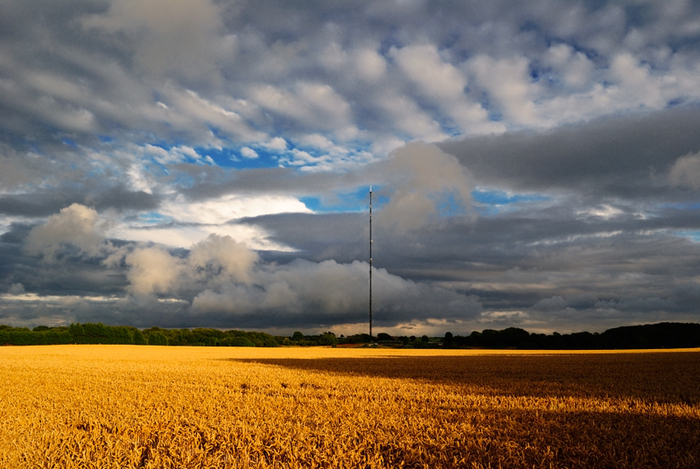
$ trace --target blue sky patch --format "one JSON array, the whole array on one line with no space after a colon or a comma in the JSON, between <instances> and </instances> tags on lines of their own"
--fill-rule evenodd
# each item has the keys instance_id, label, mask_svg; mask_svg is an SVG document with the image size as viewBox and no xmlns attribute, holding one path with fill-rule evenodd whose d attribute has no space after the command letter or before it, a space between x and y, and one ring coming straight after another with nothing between
<instances>
[{"instance_id":1,"label":"blue sky patch","mask_svg":"<svg viewBox=\"0 0 700 469\"><path fill-rule=\"evenodd\" d=\"M156 225L157 224L166 223L172 220L172 218L168 216L161 214L157 212L149 212L143 213L138 216L139 220L144 223Z\"/></svg>"},{"instance_id":2,"label":"blue sky patch","mask_svg":"<svg viewBox=\"0 0 700 469\"><path fill-rule=\"evenodd\" d=\"M369 187L365 186L354 191L338 193L333 198L311 196L299 198L309 209L319 213L344 212L359 212L368 211L369 207ZM389 197L377 194L378 187L374 187L372 198L373 211L381 208L389 201Z\"/></svg>"},{"instance_id":3,"label":"blue sky patch","mask_svg":"<svg viewBox=\"0 0 700 469\"><path fill-rule=\"evenodd\" d=\"M677 235L683 237L692 241L695 243L700 243L700 231L696 230L685 230L683 231L678 231L674 233L677 234Z\"/></svg>"},{"instance_id":4,"label":"blue sky patch","mask_svg":"<svg viewBox=\"0 0 700 469\"><path fill-rule=\"evenodd\" d=\"M550 197L539 194L516 194L510 195L503 191L475 190L472 192L472 196L476 202L484 204L499 205L504 205L516 203L547 201Z\"/></svg>"},{"instance_id":5,"label":"blue sky patch","mask_svg":"<svg viewBox=\"0 0 700 469\"><path fill-rule=\"evenodd\" d=\"M217 165L224 168L251 169L273 167L279 166L277 159L277 154L260 148L251 148L258 154L258 158L250 158L244 157L241 153L242 147L236 149L226 148L221 149L209 148L196 148L197 154L204 155L211 157Z\"/></svg>"}]
</instances>

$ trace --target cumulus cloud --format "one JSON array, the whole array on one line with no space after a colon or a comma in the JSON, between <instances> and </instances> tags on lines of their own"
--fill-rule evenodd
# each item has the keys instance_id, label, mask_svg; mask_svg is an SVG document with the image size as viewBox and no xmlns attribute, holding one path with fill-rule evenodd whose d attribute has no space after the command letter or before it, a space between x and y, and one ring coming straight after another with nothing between
<instances>
[{"instance_id":1,"label":"cumulus cloud","mask_svg":"<svg viewBox=\"0 0 700 469\"><path fill-rule=\"evenodd\" d=\"M693 189L700 189L700 153L686 155L678 159L671 168L669 175L671 183L675 186L686 187Z\"/></svg>"},{"instance_id":2,"label":"cumulus cloud","mask_svg":"<svg viewBox=\"0 0 700 469\"><path fill-rule=\"evenodd\" d=\"M22 294L26 291L21 283L15 283L10 286L8 293L11 295L18 295Z\"/></svg>"},{"instance_id":3,"label":"cumulus cloud","mask_svg":"<svg viewBox=\"0 0 700 469\"><path fill-rule=\"evenodd\" d=\"M291 91L268 85L257 85L252 88L251 96L259 105L291 120L292 123L297 125L301 124L334 131L342 138L352 138L356 132L351 120L351 109L346 100L329 85L321 83L307 82L297 82Z\"/></svg>"},{"instance_id":4,"label":"cumulus cloud","mask_svg":"<svg viewBox=\"0 0 700 469\"><path fill-rule=\"evenodd\" d=\"M377 216L382 223L395 226L401 230L410 230L422 227L433 217L438 214L441 203L453 202L458 213L470 209L471 193L474 185L468 170L460 164L456 158L440 150L437 146L420 142L412 142L393 152L386 167L388 182L388 189L391 190L390 200L381 210Z\"/></svg>"},{"instance_id":5,"label":"cumulus cloud","mask_svg":"<svg viewBox=\"0 0 700 469\"><path fill-rule=\"evenodd\" d=\"M188 257L188 267L192 270L188 273L194 278L216 275L242 283L250 283L250 269L259 259L257 254L249 249L245 244L237 242L229 236L221 236L212 233L209 237L193 246Z\"/></svg>"},{"instance_id":6,"label":"cumulus cloud","mask_svg":"<svg viewBox=\"0 0 700 469\"><path fill-rule=\"evenodd\" d=\"M457 68L448 63L443 62L435 46L431 45L422 45L408 46L401 49L392 49L391 53L399 66L420 88L426 95L442 100L448 100L462 97L468 82Z\"/></svg>"},{"instance_id":7,"label":"cumulus cloud","mask_svg":"<svg viewBox=\"0 0 700 469\"><path fill-rule=\"evenodd\" d=\"M191 246L186 256L174 255L161 246L135 246L129 251L121 250L106 259L104 263L116 267L120 261L119 255L124 256L124 262L127 268L126 277L129 284L127 292L138 295L161 294L175 297L183 292L198 292L206 288L213 288L227 282L250 284L250 270L259 260L258 254L248 248L245 244L237 242L230 237L211 234L205 239Z\"/></svg>"},{"instance_id":8,"label":"cumulus cloud","mask_svg":"<svg viewBox=\"0 0 700 469\"><path fill-rule=\"evenodd\" d=\"M185 256L175 255L158 246L145 247L136 245L125 257L127 292L137 297L153 295L168 300L191 294L190 311L207 324L225 324L236 318L245 324L257 322L262 314L270 314L276 317L276 327L310 326L321 322L330 326L334 324L357 324L366 321L369 265L365 262L339 263L333 260L315 262L299 259L283 265L271 262L262 262L258 254L230 238L213 235L192 247ZM443 288L418 283L391 274L384 269L374 269L374 307L377 323L391 326L406 320L425 321L435 317L437 310L440 318L456 321L473 320L483 309L478 297L460 294ZM152 307L156 312L163 308L155 304Z\"/></svg>"},{"instance_id":9,"label":"cumulus cloud","mask_svg":"<svg viewBox=\"0 0 700 469\"><path fill-rule=\"evenodd\" d=\"M243 147L241 150L241 155L246 158L252 159L256 159L259 156L256 151L248 147Z\"/></svg>"},{"instance_id":10,"label":"cumulus cloud","mask_svg":"<svg viewBox=\"0 0 700 469\"><path fill-rule=\"evenodd\" d=\"M459 69L441 58L436 47L432 44L408 46L400 49L392 48L391 53L399 67L418 88L422 94L438 103L453 120L463 132L478 133L485 131L503 130L499 125L488 122L488 112L478 103L472 103L466 98L467 79Z\"/></svg>"},{"instance_id":11,"label":"cumulus cloud","mask_svg":"<svg viewBox=\"0 0 700 469\"><path fill-rule=\"evenodd\" d=\"M182 268L181 262L163 249L158 247L146 247L144 248L138 248L126 256L125 260L126 264L129 268L127 275L127 279L129 283L128 291L135 294L151 294L166 293L170 292L173 287L177 286L176 282Z\"/></svg>"},{"instance_id":12,"label":"cumulus cloud","mask_svg":"<svg viewBox=\"0 0 700 469\"><path fill-rule=\"evenodd\" d=\"M387 67L386 60L375 50L366 48L355 51L354 56L354 65L359 76L364 80L370 82L375 82L382 78L385 75Z\"/></svg>"},{"instance_id":13,"label":"cumulus cloud","mask_svg":"<svg viewBox=\"0 0 700 469\"><path fill-rule=\"evenodd\" d=\"M339 264L332 260L316 263L298 259L289 264L281 266L271 265L261 266L254 274L255 283L251 285L225 284L218 291L207 290L197 295L192 304L193 310L199 314L210 314L219 313L236 316L244 316L259 312L275 313L282 326L324 321L328 324L343 323L363 323L366 319L368 292L368 263L356 261L350 264ZM399 318L424 320L431 317L439 307L441 317L464 320L474 318L481 310L481 305L477 298L458 294L450 291L419 284L390 274L385 269L376 269L374 273L374 309L377 321L393 325Z\"/></svg>"},{"instance_id":14,"label":"cumulus cloud","mask_svg":"<svg viewBox=\"0 0 700 469\"><path fill-rule=\"evenodd\" d=\"M269 150L274 151L280 152L286 150L288 145L285 139L280 137L275 137L266 142L262 143L262 145Z\"/></svg>"},{"instance_id":15,"label":"cumulus cloud","mask_svg":"<svg viewBox=\"0 0 700 469\"><path fill-rule=\"evenodd\" d=\"M252 122L242 116L238 110L232 107L227 107L220 102L229 103L230 100L224 99L211 100L201 96L197 92L190 89L183 89L169 84L162 89L163 96L171 103L174 112L166 113L162 119L183 132L192 132L187 126L193 126L200 131L195 135L205 143L215 146L222 144L221 140L211 135L210 127L214 126L218 131L233 139L244 142L258 141L267 138L266 134L255 128ZM241 104L235 102L231 104Z\"/></svg>"},{"instance_id":16,"label":"cumulus cloud","mask_svg":"<svg viewBox=\"0 0 700 469\"><path fill-rule=\"evenodd\" d=\"M224 311L231 314L251 314L257 309L283 309L293 315L298 315L310 308L309 314L315 314L321 309L332 314L340 314L358 310L366 303L366 299L358 293L363 290L366 282L368 270L363 270L361 264L341 265L332 260L317 264L307 261L297 260L287 265L281 266L262 266L255 274L255 285L245 289L239 285L224 286L220 291L207 290L199 294L193 301L193 310L200 312Z\"/></svg>"},{"instance_id":17,"label":"cumulus cloud","mask_svg":"<svg viewBox=\"0 0 700 469\"><path fill-rule=\"evenodd\" d=\"M28 235L25 246L26 252L31 255L42 255L46 261L54 261L59 250L68 245L76 247L82 254L93 256L99 253L104 241L104 233L108 225L106 221L101 219L97 212L93 209L79 204L73 204L61 210L58 214L50 216L46 222L33 228Z\"/></svg>"},{"instance_id":18,"label":"cumulus cloud","mask_svg":"<svg viewBox=\"0 0 700 469\"><path fill-rule=\"evenodd\" d=\"M399 94L395 91L389 91L377 97L376 103L389 121L393 123L393 126L401 132L407 134L412 138L420 139L428 141L437 141L444 140L447 136L443 131L439 123L432 118L429 114L419 107L415 100L407 96Z\"/></svg>"},{"instance_id":19,"label":"cumulus cloud","mask_svg":"<svg viewBox=\"0 0 700 469\"><path fill-rule=\"evenodd\" d=\"M479 55L469 61L468 67L482 87L487 90L500 107L504 114L516 124L533 125L538 124L534 99L537 94L536 86L531 82L528 60L524 57L515 57L507 59L497 59L484 55Z\"/></svg>"},{"instance_id":20,"label":"cumulus cloud","mask_svg":"<svg viewBox=\"0 0 700 469\"><path fill-rule=\"evenodd\" d=\"M614 57L610 66L610 75L620 83L620 90L619 97L627 101L637 101L640 106L646 106L656 110L666 104L664 89L664 79L655 78L651 74L651 68L647 65L640 64L638 59L628 53L622 53Z\"/></svg>"},{"instance_id":21,"label":"cumulus cloud","mask_svg":"<svg viewBox=\"0 0 700 469\"><path fill-rule=\"evenodd\" d=\"M551 46L548 50L544 59L561 77L561 79L566 86L576 89L584 88L590 85L592 75L595 70L595 65L583 52L577 51L569 44L559 43Z\"/></svg>"}]
</instances>

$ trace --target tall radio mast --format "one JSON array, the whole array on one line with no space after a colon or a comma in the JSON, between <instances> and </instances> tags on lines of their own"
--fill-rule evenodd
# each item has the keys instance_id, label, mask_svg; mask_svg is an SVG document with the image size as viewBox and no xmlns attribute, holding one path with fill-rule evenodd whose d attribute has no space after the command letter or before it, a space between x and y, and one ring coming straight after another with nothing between
<instances>
[{"instance_id":1,"label":"tall radio mast","mask_svg":"<svg viewBox=\"0 0 700 469\"><path fill-rule=\"evenodd\" d=\"M372 188L370 185L369 194L369 334L372 338L372 242L373 244L372 237Z\"/></svg>"}]
</instances>

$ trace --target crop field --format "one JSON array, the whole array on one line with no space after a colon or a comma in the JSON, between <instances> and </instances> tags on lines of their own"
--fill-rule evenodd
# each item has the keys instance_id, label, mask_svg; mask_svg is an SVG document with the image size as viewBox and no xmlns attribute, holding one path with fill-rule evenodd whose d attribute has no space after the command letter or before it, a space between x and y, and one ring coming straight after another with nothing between
<instances>
[{"instance_id":1,"label":"crop field","mask_svg":"<svg viewBox=\"0 0 700 469\"><path fill-rule=\"evenodd\" d=\"M0 468L199 468L394 467L613 468L700 467L700 350L673 351L553 353L494 351L292 348L167 347L116 345L0 347Z\"/></svg>"}]
</instances>

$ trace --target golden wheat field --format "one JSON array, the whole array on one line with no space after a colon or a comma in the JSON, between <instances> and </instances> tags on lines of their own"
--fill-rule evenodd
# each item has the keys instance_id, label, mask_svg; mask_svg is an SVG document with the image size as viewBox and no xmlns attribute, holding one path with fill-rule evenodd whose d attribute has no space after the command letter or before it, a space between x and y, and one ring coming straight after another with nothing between
<instances>
[{"instance_id":1,"label":"golden wheat field","mask_svg":"<svg viewBox=\"0 0 700 469\"><path fill-rule=\"evenodd\" d=\"M700 467L700 351L650 351L638 353L561 353L319 348L200 348L140 346L70 345L0 348L0 468L272 468L307 467L417 467L589 468Z\"/></svg>"}]
</instances>

